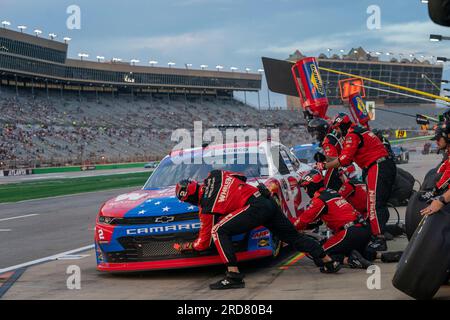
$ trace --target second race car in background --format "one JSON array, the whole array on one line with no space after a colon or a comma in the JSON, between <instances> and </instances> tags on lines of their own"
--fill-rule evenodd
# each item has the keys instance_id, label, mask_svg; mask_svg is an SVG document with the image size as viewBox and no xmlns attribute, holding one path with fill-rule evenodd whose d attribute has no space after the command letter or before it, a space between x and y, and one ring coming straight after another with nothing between
<instances>
[{"instance_id":1,"label":"second race car in background","mask_svg":"<svg viewBox=\"0 0 450 320\"><path fill-rule=\"evenodd\" d=\"M303 144L301 145L297 145L293 147L290 149L293 154L303 163L307 164L311 164L310 165L315 163L314 156L315 154L321 150L321 149L318 144Z\"/></svg>"},{"instance_id":2,"label":"second race car in background","mask_svg":"<svg viewBox=\"0 0 450 320\"><path fill-rule=\"evenodd\" d=\"M301 145L296 145L290 149L293 154L298 158L300 162L307 164L313 168L315 164L314 155L318 152L323 152L321 147L317 144L303 144ZM352 165L348 166L346 170L347 175L351 178L356 178L362 181L362 170L356 163L352 163Z\"/></svg>"},{"instance_id":3,"label":"second race car in background","mask_svg":"<svg viewBox=\"0 0 450 320\"><path fill-rule=\"evenodd\" d=\"M395 155L394 160L396 164L401 164L408 163L409 161L409 151L404 148L400 146L392 146L391 148L394 154Z\"/></svg>"}]
</instances>

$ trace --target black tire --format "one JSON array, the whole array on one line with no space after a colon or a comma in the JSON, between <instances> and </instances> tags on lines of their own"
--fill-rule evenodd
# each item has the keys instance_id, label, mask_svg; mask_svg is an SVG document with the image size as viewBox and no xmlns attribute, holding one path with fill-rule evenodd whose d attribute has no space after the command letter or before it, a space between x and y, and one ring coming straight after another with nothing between
<instances>
[{"instance_id":1,"label":"black tire","mask_svg":"<svg viewBox=\"0 0 450 320\"><path fill-rule=\"evenodd\" d=\"M396 272L392 281L395 288L416 299L431 299L436 293L449 276L450 270L450 205L448 205L439 212L435 214L424 218L419 225L403 254L397 266Z\"/></svg>"},{"instance_id":2,"label":"black tire","mask_svg":"<svg viewBox=\"0 0 450 320\"><path fill-rule=\"evenodd\" d=\"M424 191L429 191L433 189L440 176L441 175L437 173L437 169L439 168L433 168L435 169L431 169L425 176L424 181L423 181L421 190Z\"/></svg>"},{"instance_id":3,"label":"black tire","mask_svg":"<svg viewBox=\"0 0 450 320\"><path fill-rule=\"evenodd\" d=\"M397 167L397 172L391 194L391 197L388 202L392 204L393 206L398 207L404 205L412 195L415 182L414 177L408 172L401 168Z\"/></svg>"},{"instance_id":4,"label":"black tire","mask_svg":"<svg viewBox=\"0 0 450 320\"><path fill-rule=\"evenodd\" d=\"M426 203L419 200L419 196L424 192L431 191L434 187L436 183L440 176L437 172L438 168L434 168L429 171L425 176L420 192L413 194L409 200L405 215L405 224L406 234L409 241L420 222L422 218L420 214L420 210L424 209L427 205Z\"/></svg>"},{"instance_id":5,"label":"black tire","mask_svg":"<svg viewBox=\"0 0 450 320\"><path fill-rule=\"evenodd\" d=\"M423 219L419 211L427 207L427 203L423 201L420 201L419 196L420 198L421 193L414 193L409 200L405 215L405 230L408 240L411 239L420 222Z\"/></svg>"}]
</instances>

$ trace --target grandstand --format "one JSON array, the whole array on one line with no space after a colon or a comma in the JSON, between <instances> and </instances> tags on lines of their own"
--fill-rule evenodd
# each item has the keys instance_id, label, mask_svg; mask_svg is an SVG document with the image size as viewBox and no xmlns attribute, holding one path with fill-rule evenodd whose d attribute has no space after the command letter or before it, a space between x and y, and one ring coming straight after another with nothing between
<instances>
[{"instance_id":1,"label":"grandstand","mask_svg":"<svg viewBox=\"0 0 450 320\"><path fill-rule=\"evenodd\" d=\"M170 138L173 130L181 127L192 128L194 121L202 120L205 128L214 127L225 128L230 125L241 127L281 127L283 141L291 145L298 136L304 136L304 128L297 128L301 118L299 112L280 112L270 111L262 113L233 98L235 91L258 92L261 87L261 75L248 72L231 72L174 68L148 67L117 61L89 61L80 56L79 60L67 58L68 44L2 28L0 32L0 123L2 127L0 134L0 166L27 167L89 163L143 161L159 159L170 151L175 144Z\"/></svg>"},{"instance_id":2,"label":"grandstand","mask_svg":"<svg viewBox=\"0 0 450 320\"><path fill-rule=\"evenodd\" d=\"M0 159L4 166L27 167L89 163L144 161L159 159L169 152L176 143L170 140L173 130L180 128L192 129L194 121L202 120L204 128L223 127L231 126L261 128L280 128L280 140L288 145L307 141L308 137L303 126L298 126L303 123L301 112L281 110L261 112L234 99L217 99L213 97L186 101L183 96L172 96L170 101L163 95L158 97L140 96L133 98L117 97L113 98L108 95L100 96L99 100L94 96L84 96L81 102L74 96L66 95L62 100L58 95L47 98L43 92L43 97L26 95L16 96L13 90L3 90L0 101L0 125L4 128L0 135Z\"/></svg>"},{"instance_id":3,"label":"grandstand","mask_svg":"<svg viewBox=\"0 0 450 320\"><path fill-rule=\"evenodd\" d=\"M168 153L176 143L170 139L174 129L185 128L192 130L194 121L202 120L204 129L233 127L250 128L279 128L281 142L288 146L309 142L311 137L306 132L302 113L297 110L268 110L260 111L233 98L235 91L256 92L261 88L261 74L170 68L146 67L123 63L67 59L67 44L1 28L0 35L0 168L33 167L158 160ZM389 113L378 110L373 127L398 128L400 123L406 128L417 128L413 117L406 117L398 113ZM394 109L412 115L420 113L436 116L441 110L433 106L415 105ZM342 107L330 107L330 115L347 110Z\"/></svg>"}]
</instances>

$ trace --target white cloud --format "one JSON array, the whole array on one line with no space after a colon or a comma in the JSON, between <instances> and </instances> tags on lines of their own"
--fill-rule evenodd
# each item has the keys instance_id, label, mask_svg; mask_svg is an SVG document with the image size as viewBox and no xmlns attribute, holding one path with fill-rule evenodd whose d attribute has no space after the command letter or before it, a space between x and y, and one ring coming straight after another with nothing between
<instances>
[{"instance_id":1,"label":"white cloud","mask_svg":"<svg viewBox=\"0 0 450 320\"><path fill-rule=\"evenodd\" d=\"M288 55L292 53L298 49L302 52L306 53L311 52L322 51L327 48L345 48L352 42L345 38L332 38L327 39L318 37L319 38L308 38L302 41L301 41L286 45L273 45L266 47L261 50L264 52L278 54L283 54Z\"/></svg>"},{"instance_id":2,"label":"white cloud","mask_svg":"<svg viewBox=\"0 0 450 320\"><path fill-rule=\"evenodd\" d=\"M222 31L216 30L210 31L192 32L173 35L164 35L152 37L148 37L128 38L125 40L128 48L132 50L141 49L157 50L162 52L169 51L174 51L178 50L196 48L197 50L202 48L202 46L215 41L222 36Z\"/></svg>"},{"instance_id":3,"label":"white cloud","mask_svg":"<svg viewBox=\"0 0 450 320\"><path fill-rule=\"evenodd\" d=\"M292 53L297 49L306 54L315 54L319 52L326 52L326 48L332 48L334 53L338 53L338 50L343 49L348 50L352 47L356 47L361 45L367 50L375 50L385 52L404 53L405 55L411 53L440 56L450 56L450 48L445 41L440 43L432 42L429 41L429 35L434 33L439 34L448 34L447 29L434 24L430 21L413 21L413 22L389 24L383 24L381 29L377 30L363 30L346 32L342 32L321 36L309 37L302 40L291 43L275 43L266 47L254 48L243 48L237 51L242 54L250 54L263 53L281 55L287 55Z\"/></svg>"}]
</instances>

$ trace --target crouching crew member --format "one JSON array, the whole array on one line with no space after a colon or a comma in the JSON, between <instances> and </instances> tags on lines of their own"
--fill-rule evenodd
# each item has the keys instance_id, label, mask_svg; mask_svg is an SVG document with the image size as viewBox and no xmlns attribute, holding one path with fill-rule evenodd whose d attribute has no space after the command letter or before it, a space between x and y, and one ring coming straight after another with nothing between
<instances>
[{"instance_id":1,"label":"crouching crew member","mask_svg":"<svg viewBox=\"0 0 450 320\"><path fill-rule=\"evenodd\" d=\"M340 174L342 182L342 185L338 192L343 197L361 214L364 219L368 219L367 206L367 189L365 183L356 178L349 178L341 169Z\"/></svg>"},{"instance_id":2,"label":"crouching crew member","mask_svg":"<svg viewBox=\"0 0 450 320\"><path fill-rule=\"evenodd\" d=\"M334 259L353 268L361 268L366 269L371 265L370 261L366 260L363 256L366 247L370 241L371 237L370 231L364 220L360 215L340 194L333 190L325 188L323 178L320 172L316 170L312 170L301 178L300 185L312 199L307 207L293 223L297 230L302 230L306 229L308 225L322 220L334 234L324 243L323 247L326 253Z\"/></svg>"},{"instance_id":3,"label":"crouching crew member","mask_svg":"<svg viewBox=\"0 0 450 320\"><path fill-rule=\"evenodd\" d=\"M396 166L381 141L368 129L352 123L349 116L344 113L340 113L333 119L333 128L345 138L342 153L338 158L325 164L325 168L337 168L341 166L348 166L354 161L357 165L363 169L363 175L367 188L367 206L373 239L370 246L373 250L382 251L387 251L386 241L383 234L385 226L389 218L389 212L387 206L387 202L390 198L396 175Z\"/></svg>"},{"instance_id":4,"label":"crouching crew member","mask_svg":"<svg viewBox=\"0 0 450 320\"><path fill-rule=\"evenodd\" d=\"M447 155L439 167L437 171L441 176L439 180L437 181L434 189L422 195L420 199L423 201L429 201L433 198L440 196L438 199L433 201L429 207L422 210L422 214L431 214L436 212L440 210L442 204L446 205L448 201L446 199L445 195L446 191L450 189L450 160L448 156L450 152L450 143L449 145L450 137L450 130L447 123L439 126L435 130L435 136L431 139L436 141L437 145L440 150L444 151Z\"/></svg>"},{"instance_id":5,"label":"crouching crew member","mask_svg":"<svg viewBox=\"0 0 450 320\"><path fill-rule=\"evenodd\" d=\"M201 224L200 235L211 232L216 247L223 262L228 268L224 279L210 285L210 289L220 289L243 288L245 284L237 266L237 261L232 242L232 236L248 232L257 227L262 226L267 228L282 241L292 245L296 250L310 254L315 260L321 263L321 271L327 273L336 273L340 268L340 263L330 258L317 241L306 236L298 233L294 227L269 195L263 196L258 188L246 183L246 177L232 172L217 170L212 170L202 185L192 180L181 180L176 187L176 196L181 200L199 206L200 216L209 215L216 215L222 218L214 226L211 219L209 224ZM187 248L192 251L202 248L193 244L182 244L176 247L183 251Z\"/></svg>"},{"instance_id":6,"label":"crouching crew member","mask_svg":"<svg viewBox=\"0 0 450 320\"><path fill-rule=\"evenodd\" d=\"M314 158L318 164L320 164L326 161L332 161L338 157L342 149L342 147L338 137L332 133L330 133L330 125L325 119L319 118L315 118L308 122L308 132L316 139L320 146L323 150L323 154L317 152ZM326 188L329 188L337 191L342 186L342 182L339 176L338 168L328 168L324 177L324 183ZM322 170L319 166L318 170Z\"/></svg>"}]
</instances>

